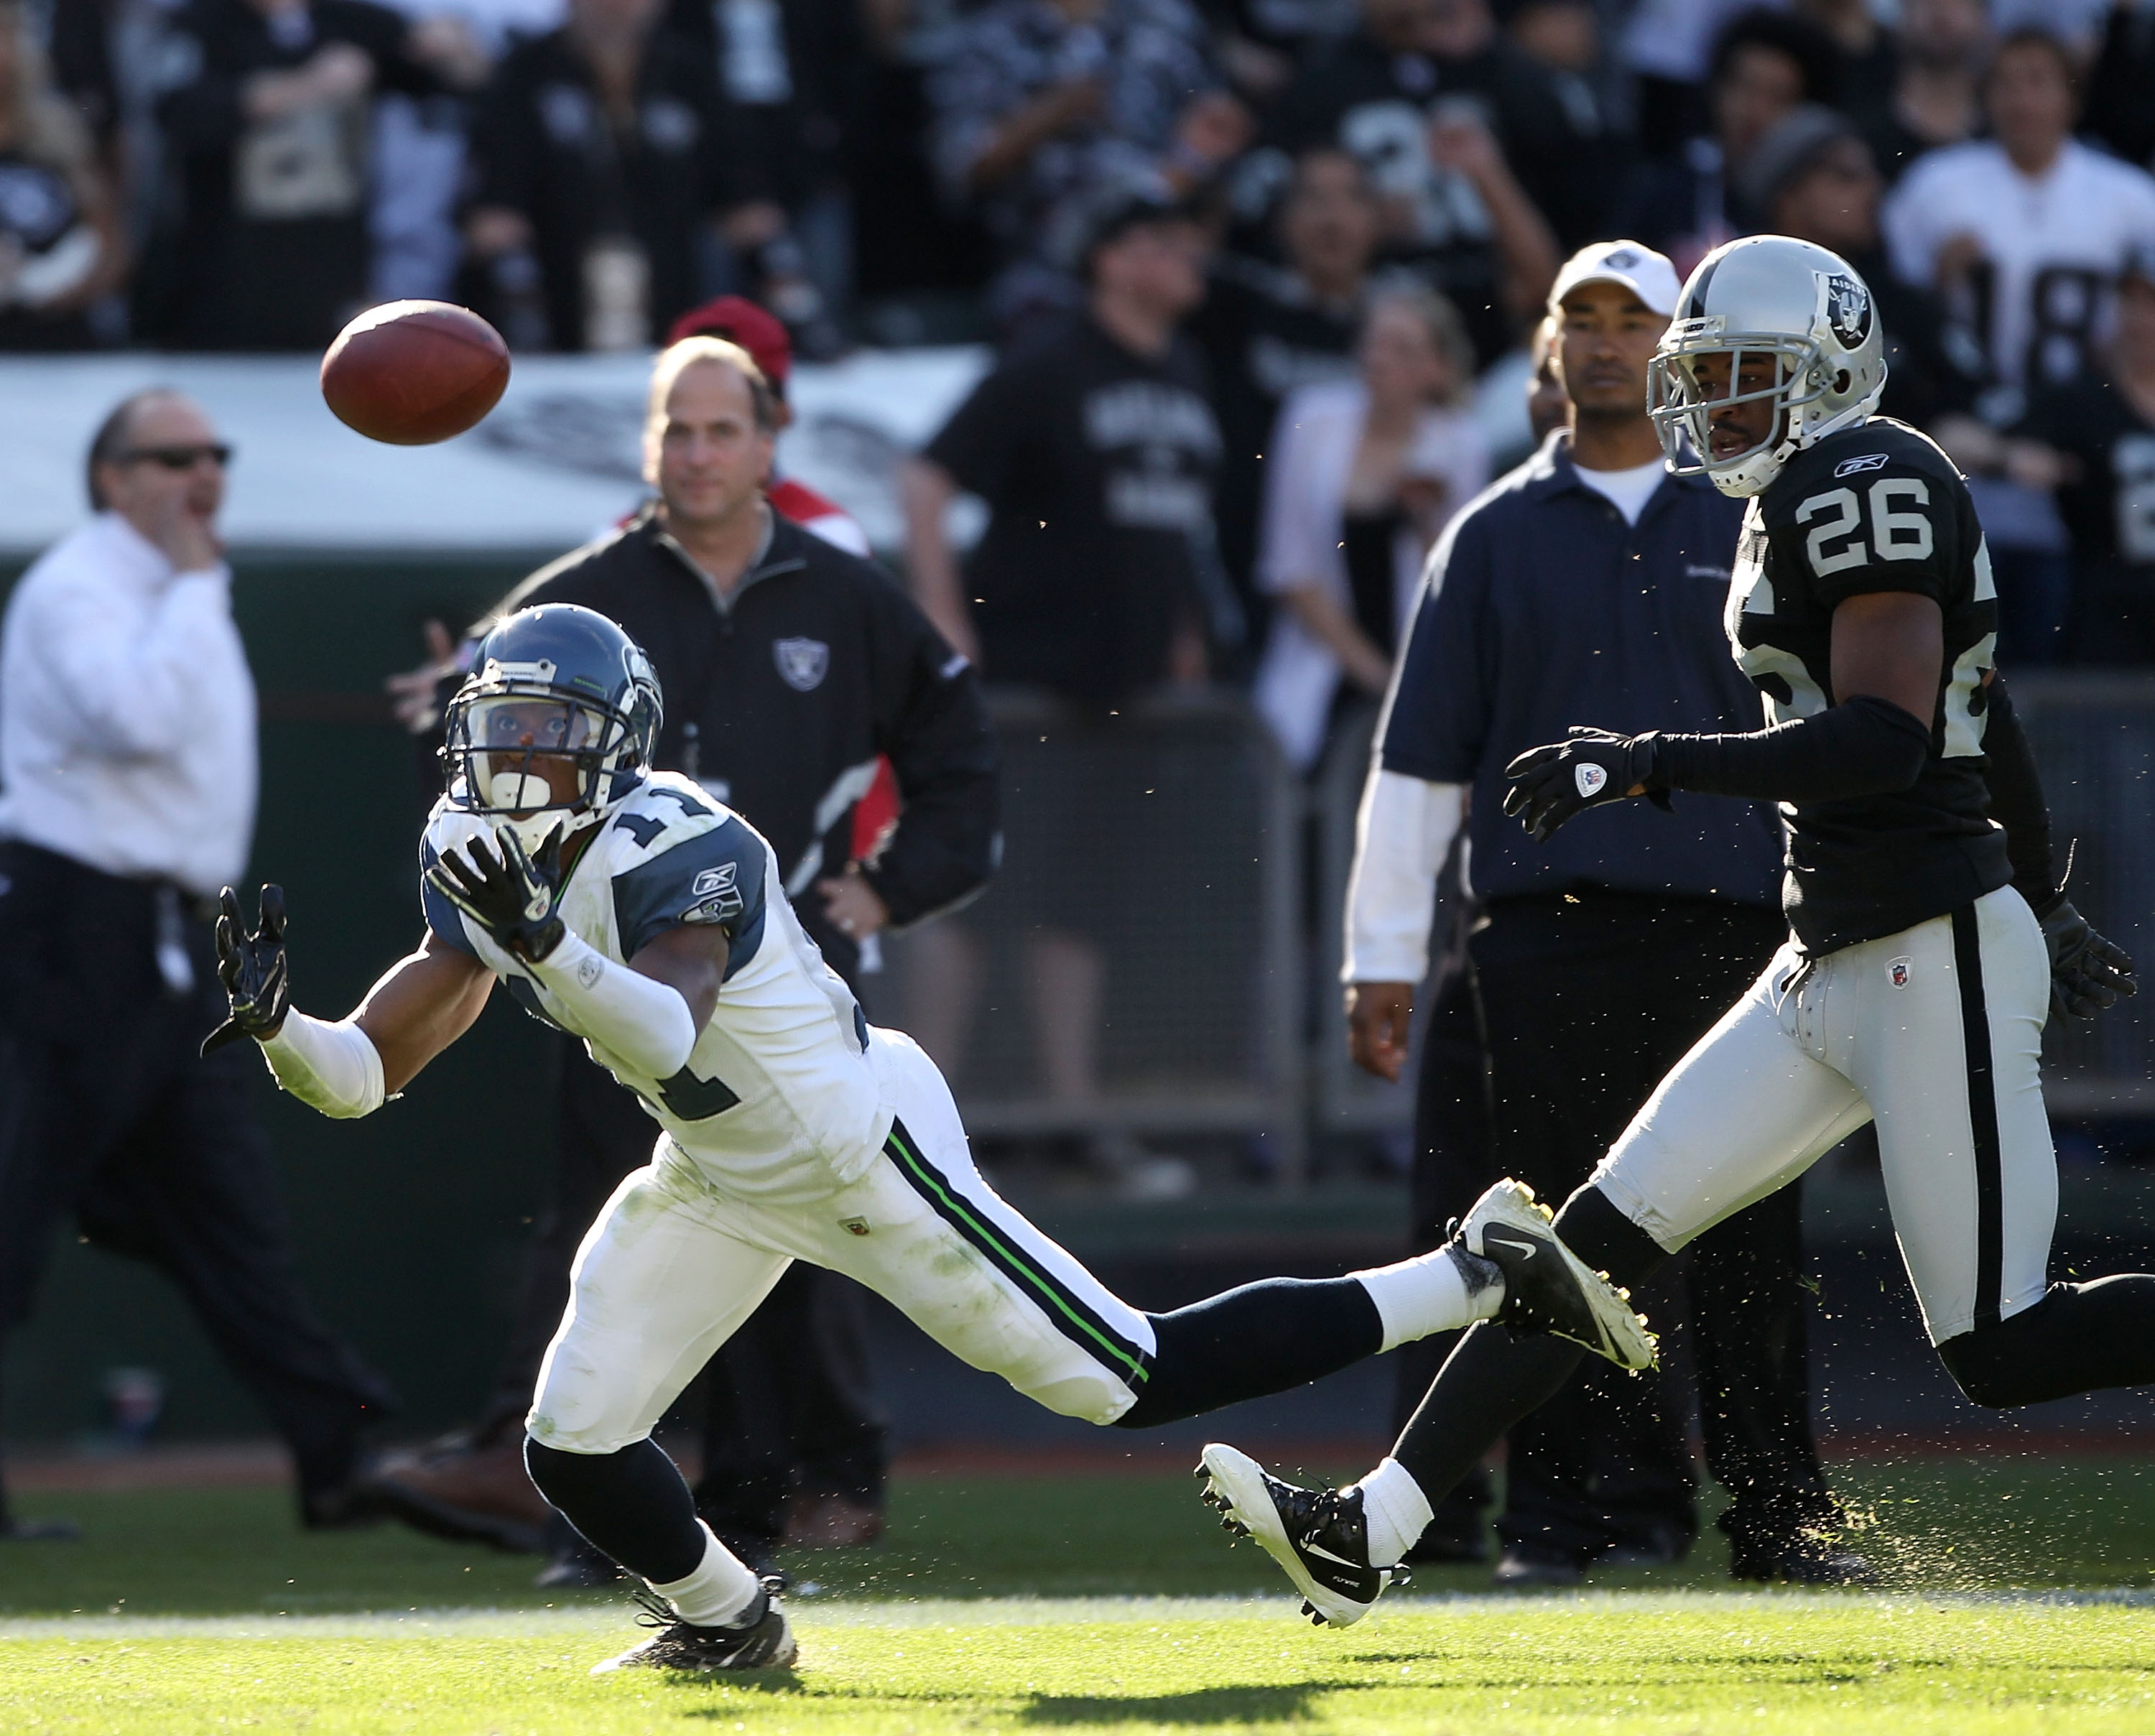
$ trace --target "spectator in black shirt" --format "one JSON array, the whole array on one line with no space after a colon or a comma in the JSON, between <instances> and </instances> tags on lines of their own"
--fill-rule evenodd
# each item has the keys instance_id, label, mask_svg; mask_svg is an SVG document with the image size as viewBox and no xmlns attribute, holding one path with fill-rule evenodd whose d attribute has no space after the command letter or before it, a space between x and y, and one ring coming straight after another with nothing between
<instances>
[{"instance_id":1,"label":"spectator in black shirt","mask_svg":"<svg viewBox=\"0 0 2155 1736\"><path fill-rule=\"evenodd\" d=\"M2100 52L2087 76L2081 131L2124 159L2145 168L2155 165L2155 9L2123 0L2111 11Z\"/></svg>"},{"instance_id":2,"label":"spectator in black shirt","mask_svg":"<svg viewBox=\"0 0 2155 1736\"><path fill-rule=\"evenodd\" d=\"M473 138L474 192L465 228L471 253L490 278L493 307L512 346L617 351L649 345L699 298L699 240L711 223L748 192L709 52L657 28L662 0L571 0L567 24L505 55L479 104Z\"/></svg>"},{"instance_id":3,"label":"spectator in black shirt","mask_svg":"<svg viewBox=\"0 0 2155 1736\"><path fill-rule=\"evenodd\" d=\"M2036 394L2014 447L2038 442L2032 450L2009 451L2009 461L2031 479L2047 471L2072 541L2076 568L2068 648L2073 661L2092 663L2155 665L2155 259L2142 257L2129 269L2119 286L2114 337L2100 369Z\"/></svg>"},{"instance_id":4,"label":"spectator in black shirt","mask_svg":"<svg viewBox=\"0 0 2155 1736\"><path fill-rule=\"evenodd\" d=\"M1297 387L1346 378L1354 372L1353 352L1366 304L1371 262L1383 231L1384 215L1359 161L1335 146L1319 145L1302 154L1275 225L1282 260L1277 265L1241 253L1223 253L1216 259L1210 294L1191 324L1191 334L1207 354L1223 444L1216 513L1220 556L1249 620L1248 644L1262 643L1264 624L1259 597L1251 582L1265 448L1282 397Z\"/></svg>"},{"instance_id":5,"label":"spectator in black shirt","mask_svg":"<svg viewBox=\"0 0 2155 1736\"><path fill-rule=\"evenodd\" d=\"M95 298L114 286L125 266L125 251L110 184L95 156L89 129L74 105L56 89L31 34L24 9L12 0L0 0L0 350L65 350L88 347L93 336L84 310Z\"/></svg>"},{"instance_id":6,"label":"spectator in black shirt","mask_svg":"<svg viewBox=\"0 0 2155 1736\"><path fill-rule=\"evenodd\" d=\"M435 74L413 54L405 18L367 0L192 0L177 23L166 53L195 70L161 100L156 110L182 180L186 217L175 243L177 303L171 339L189 347L234 350L320 350L366 300L368 276L366 149L371 90L387 88L422 94L440 88Z\"/></svg>"},{"instance_id":7,"label":"spectator in black shirt","mask_svg":"<svg viewBox=\"0 0 2155 1736\"><path fill-rule=\"evenodd\" d=\"M1460 310L1483 365L1512 346L1520 324L1538 313L1559 259L1550 227L1509 158L1513 137L1538 148L1562 114L1543 73L1520 49L1488 32L1482 0L1363 0L1363 28L1314 59L1282 96L1269 119L1264 143L1236 172L1236 202L1244 213L1262 208L1287 181L1293 158L1314 144L1338 144L1362 161L1388 212L1388 252L1410 264Z\"/></svg>"},{"instance_id":8,"label":"spectator in black shirt","mask_svg":"<svg viewBox=\"0 0 2155 1736\"><path fill-rule=\"evenodd\" d=\"M1101 209L1087 251L1088 311L1005 361L979 386L902 477L914 594L946 638L978 661L989 684L1042 689L1066 701L1068 733L1104 727L1108 713L1161 683L1202 681L1206 672L1205 568L1211 556L1211 498L1221 447L1199 353L1176 328L1204 294L1205 233L1183 207L1134 192ZM1047 1096L1082 1124L1098 1098L1098 1057L1107 984L1100 887L1143 878L1123 829L1093 823L1121 787L1046 787L1014 745L1009 771L1010 876L995 897L1021 914L1040 1073ZM931 1054L955 1068L972 1008L962 985L980 981L979 948L952 923L920 937L944 951L923 974L949 987L937 1006L916 1009L907 1022ZM1095 1129L1078 1155L1113 1186L1149 1198L1187 1192L1194 1179L1188 1165ZM944 533L944 514L960 489L985 499L990 522L960 572Z\"/></svg>"},{"instance_id":9,"label":"spectator in black shirt","mask_svg":"<svg viewBox=\"0 0 2155 1736\"><path fill-rule=\"evenodd\" d=\"M1984 122L1980 84L1993 38L1986 0L1902 0L1896 46L1897 62L1894 86L1882 114L1859 115L1879 172L1889 187L1924 152L1965 141L1975 135Z\"/></svg>"},{"instance_id":10,"label":"spectator in black shirt","mask_svg":"<svg viewBox=\"0 0 2155 1736\"><path fill-rule=\"evenodd\" d=\"M1895 277L1885 256L1877 218L1883 187L1867 146L1850 117L1823 107L1806 105L1794 111L1762 138L1746 166L1743 188L1747 202L1761 214L1763 231L1789 235L1828 248L1853 264L1872 290L1889 365L1882 412L1921 428L1939 415L1971 411L1989 379L1981 341L1934 294Z\"/></svg>"},{"instance_id":11,"label":"spectator in black shirt","mask_svg":"<svg viewBox=\"0 0 2155 1736\"><path fill-rule=\"evenodd\" d=\"M1707 81L1712 134L1692 138L1676 155L1647 166L1637 177L1615 228L1669 255L1680 278L1686 278L1712 248L1762 227L1739 189L1748 156L1773 126L1801 104L1833 101L1835 55L1832 42L1813 25L1784 14L1753 9L1733 20L1716 41Z\"/></svg>"},{"instance_id":12,"label":"spectator in black shirt","mask_svg":"<svg viewBox=\"0 0 2155 1736\"><path fill-rule=\"evenodd\" d=\"M996 683L1032 684L1103 707L1169 678L1203 679L1206 612L1198 563L1211 535L1211 491L1222 446L1200 355L1176 328L1204 295L1204 235L1187 212L1139 192L1103 212L1088 252L1088 310L1003 363L975 389L904 475L912 583L929 617ZM960 576L943 533L943 510L960 489L987 501L991 521Z\"/></svg>"},{"instance_id":13,"label":"spectator in black shirt","mask_svg":"<svg viewBox=\"0 0 2155 1736\"><path fill-rule=\"evenodd\" d=\"M844 346L837 318L849 295L852 267L843 166L849 115L858 112L870 69L858 8L847 0L737 0L717 6L706 0L669 0L665 28L711 52L732 114L753 197L728 214L723 228L739 287L749 290L786 322L796 349L811 358L828 357Z\"/></svg>"}]
</instances>

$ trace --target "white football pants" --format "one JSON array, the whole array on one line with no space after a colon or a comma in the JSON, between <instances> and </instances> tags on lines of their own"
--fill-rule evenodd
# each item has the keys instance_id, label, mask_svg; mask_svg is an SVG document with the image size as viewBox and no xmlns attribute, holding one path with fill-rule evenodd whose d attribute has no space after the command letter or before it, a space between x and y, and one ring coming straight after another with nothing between
<instances>
[{"instance_id":1,"label":"white football pants","mask_svg":"<svg viewBox=\"0 0 2155 1736\"><path fill-rule=\"evenodd\" d=\"M538 1442L567 1452L607 1454L645 1438L668 1406L797 1257L854 1278L892 1302L930 1336L970 1365L997 1374L1053 1411L1104 1425L1131 1407L1158 1344L1149 1318L1122 1301L988 1188L972 1162L958 1110L938 1069L909 1037L878 1029L886 1092L898 1118L882 1155L859 1180L818 1201L775 1206L725 1196L668 1140L662 1139L652 1165L624 1179L580 1247L572 1270L571 1304L544 1361L527 1428Z\"/></svg>"},{"instance_id":2,"label":"white football pants","mask_svg":"<svg viewBox=\"0 0 2155 1736\"><path fill-rule=\"evenodd\" d=\"M1875 1118L1889 1204L1902 1255L1933 1344L2014 1315L2042 1298L2057 1202L2056 1165L2038 1074L2041 1033L2048 1011L2050 966L2040 927L2022 896L2009 887L1904 932L1805 962L1789 944L1738 1002L1664 1080L1594 1173L1596 1185L1668 1251L1795 1178L1845 1136Z\"/></svg>"}]
</instances>

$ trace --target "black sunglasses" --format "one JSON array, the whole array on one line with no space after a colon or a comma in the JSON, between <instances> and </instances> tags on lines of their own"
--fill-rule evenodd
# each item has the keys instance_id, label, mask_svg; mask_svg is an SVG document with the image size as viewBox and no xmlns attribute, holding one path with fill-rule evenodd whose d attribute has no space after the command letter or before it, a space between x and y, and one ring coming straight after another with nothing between
<instances>
[{"instance_id":1,"label":"black sunglasses","mask_svg":"<svg viewBox=\"0 0 2155 1736\"><path fill-rule=\"evenodd\" d=\"M218 443L197 445L131 449L120 453L119 461L124 463L152 462L174 472L187 470L206 457L221 468L229 466L235 455L233 446Z\"/></svg>"}]
</instances>

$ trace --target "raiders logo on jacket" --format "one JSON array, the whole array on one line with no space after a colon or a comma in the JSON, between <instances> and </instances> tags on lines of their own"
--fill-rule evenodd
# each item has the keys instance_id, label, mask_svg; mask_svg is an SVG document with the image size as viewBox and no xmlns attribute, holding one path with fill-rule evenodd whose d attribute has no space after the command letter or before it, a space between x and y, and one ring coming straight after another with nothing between
<instances>
[{"instance_id":1,"label":"raiders logo on jacket","mask_svg":"<svg viewBox=\"0 0 2155 1736\"><path fill-rule=\"evenodd\" d=\"M500 603L492 617L547 602L576 602L611 617L647 650L667 703L654 766L682 772L741 815L770 841L803 924L842 975L852 972L857 949L823 919L821 899L806 895L818 877L842 871L851 853L852 810L873 782L878 755L890 758L904 809L893 836L868 874L901 927L970 897L990 875L998 820L996 750L976 675L882 568L772 513L770 540L729 598L723 602L648 508L615 532L540 570Z\"/></svg>"}]
</instances>

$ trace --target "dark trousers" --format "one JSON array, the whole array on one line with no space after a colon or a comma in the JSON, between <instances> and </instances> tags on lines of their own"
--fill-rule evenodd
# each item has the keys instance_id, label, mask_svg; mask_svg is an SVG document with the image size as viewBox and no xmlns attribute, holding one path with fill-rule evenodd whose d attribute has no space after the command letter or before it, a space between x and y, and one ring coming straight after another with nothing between
<instances>
[{"instance_id":1,"label":"dark trousers","mask_svg":"<svg viewBox=\"0 0 2155 1736\"><path fill-rule=\"evenodd\" d=\"M1554 1207L1581 1183L1666 1072L1738 998L1786 935L1774 912L1717 902L1582 894L1579 900L1513 900L1495 905L1470 944L1473 970L1440 993L1420 1083L1417 1230L1426 1245L1499 1173L1518 1175ZM1709 1231L1640 1303L1660 1324L1688 1315L1708 1467L1733 1498L1721 1524L1743 1545L1765 1549L1835 1514L1810 1433L1802 1280L1799 1188L1789 1188ZM1510 1436L1504 1542L1589 1557L1610 1549L1687 1541L1697 1528L1683 1395L1669 1373L1630 1376L1596 1361ZM1472 1113L1474 1039L1485 1046L1488 1096L1483 1119ZM1473 1478L1440 1516L1455 1530L1474 1512Z\"/></svg>"},{"instance_id":2,"label":"dark trousers","mask_svg":"<svg viewBox=\"0 0 2155 1736\"><path fill-rule=\"evenodd\" d=\"M797 1262L709 1365L704 1376L704 1469L696 1493L699 1512L723 1539L765 1555L783 1534L786 1506L794 1491L842 1493L868 1506L881 1507L887 1467L884 1423L874 1401L866 1341L865 1298L858 1286L837 1274ZM566 1037L561 1041L560 1139L555 1198L537 1227L514 1332L483 1430L493 1435L520 1422L530 1404L540 1362L568 1303L570 1267L577 1247L622 1178L649 1163L658 1132L638 1102Z\"/></svg>"},{"instance_id":3,"label":"dark trousers","mask_svg":"<svg viewBox=\"0 0 2155 1736\"><path fill-rule=\"evenodd\" d=\"M198 1044L224 1014L208 924L168 890L108 875L18 842L0 847L0 1332L2 1335L29 1319L59 1220L70 1217L91 1244L153 1264L181 1290L219 1353L263 1405L294 1454L303 1497L334 1488L352 1473L358 1429L395 1405L391 1389L320 1322L299 1285L272 1155L248 1106L263 1066L251 1042L200 1059ZM169 989L156 963L160 899L175 913L196 981L183 994Z\"/></svg>"}]
</instances>

